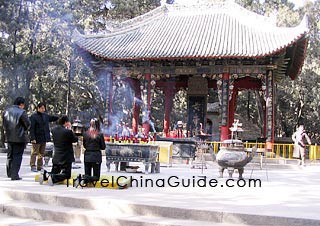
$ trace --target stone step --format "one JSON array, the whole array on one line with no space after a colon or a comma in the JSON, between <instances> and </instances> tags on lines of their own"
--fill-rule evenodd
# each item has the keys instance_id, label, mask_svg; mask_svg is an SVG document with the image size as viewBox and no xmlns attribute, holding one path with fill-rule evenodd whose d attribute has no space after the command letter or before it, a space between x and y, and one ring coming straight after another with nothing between
<instances>
[{"instance_id":1,"label":"stone step","mask_svg":"<svg viewBox=\"0 0 320 226\"><path fill-rule=\"evenodd\" d=\"M89 226L93 225L98 226L110 225L115 226L121 225L132 226L176 226L180 225L186 226L197 225L210 226L208 225L227 226L235 226L235 224L227 223L222 223L203 221L187 220L153 216L145 216L130 214L114 214L110 208L108 211L87 210L87 209L66 207L37 203L22 201L13 201L15 202L2 203L4 211L3 214L8 215L4 218L10 219L9 215L15 217L11 218L11 223L7 225L12 225L25 222L29 225L47 225L46 222L50 225L62 226L71 224L74 225Z\"/></svg>"},{"instance_id":2,"label":"stone step","mask_svg":"<svg viewBox=\"0 0 320 226\"><path fill-rule=\"evenodd\" d=\"M25 218L14 217L6 215L0 214L0 216L1 226L23 226L21 225L28 226L75 226L79 226L79 224L72 224L68 223L68 224L61 223L49 221L42 221ZM206 222L206 224L202 224L204 222L198 222L200 221L195 222L193 221L189 221L183 226L193 226L198 225L200 224L206 226L206 225L211 226L242 226L240 225L231 224L223 223L219 223L209 222L211 223Z\"/></svg>"},{"instance_id":3,"label":"stone step","mask_svg":"<svg viewBox=\"0 0 320 226\"><path fill-rule=\"evenodd\" d=\"M26 218L22 218L10 216L2 214L0 214L0 218L1 226L23 226L21 225L28 226L44 226L42 225L49 226L76 226L76 225L60 223L49 221L42 221Z\"/></svg>"},{"instance_id":4,"label":"stone step","mask_svg":"<svg viewBox=\"0 0 320 226\"><path fill-rule=\"evenodd\" d=\"M219 211L192 209L192 203L184 208L167 207L156 205L147 205L130 203L118 201L116 198L112 200L92 199L87 199L81 196L81 190L75 190L79 194L79 198L65 196L62 194L36 193L14 190L1 190L0 203L1 214L24 218L30 218L42 221L51 221L60 223L82 225L151 225L222 225L280 225L284 226L307 225L320 225L320 220L304 219L298 219L290 217L285 217L261 215L244 214Z\"/></svg>"},{"instance_id":5,"label":"stone step","mask_svg":"<svg viewBox=\"0 0 320 226\"><path fill-rule=\"evenodd\" d=\"M209 217L203 211L166 207L124 203L113 201L100 200L94 201L82 198L78 198L52 195L10 190L11 191L2 191L1 196L7 199L2 198L2 205L4 210L4 214L21 217L31 217L35 219L46 220L51 220L58 219L65 223L73 223L65 221L70 218L81 218L83 222L91 222L97 225L99 221L102 225L112 222L110 225L116 225L115 221L120 221L124 224L119 225L135 225L136 221L141 225L161 225L212 225L212 220L218 225L231 225L224 223L217 223L221 217L219 213L212 212ZM101 216L108 218L106 219L101 219ZM64 214L71 213L67 216ZM163 224L164 221L168 223ZM53 218L50 216L56 216Z\"/></svg>"}]
</instances>

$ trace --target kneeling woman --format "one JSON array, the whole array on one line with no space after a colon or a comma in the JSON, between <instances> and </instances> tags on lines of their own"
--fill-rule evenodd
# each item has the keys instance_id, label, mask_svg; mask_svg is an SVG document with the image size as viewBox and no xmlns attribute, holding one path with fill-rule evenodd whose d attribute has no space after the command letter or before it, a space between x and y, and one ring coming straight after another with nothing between
<instances>
[{"instance_id":1,"label":"kneeling woman","mask_svg":"<svg viewBox=\"0 0 320 226\"><path fill-rule=\"evenodd\" d=\"M101 150L104 150L106 147L103 134L100 131L100 122L99 122L97 118L91 119L89 129L84 133L83 138L83 145L85 149L84 156L84 162L85 174L82 179L85 183L89 183L94 181L98 181L100 179L100 175L102 159L102 155ZM93 174L92 176L92 172L93 170Z\"/></svg>"}]
</instances>

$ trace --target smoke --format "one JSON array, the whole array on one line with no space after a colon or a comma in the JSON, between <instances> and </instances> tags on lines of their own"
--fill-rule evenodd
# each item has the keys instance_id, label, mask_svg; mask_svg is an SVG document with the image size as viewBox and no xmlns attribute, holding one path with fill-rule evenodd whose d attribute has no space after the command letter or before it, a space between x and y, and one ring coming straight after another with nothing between
<instances>
[{"instance_id":1,"label":"smoke","mask_svg":"<svg viewBox=\"0 0 320 226\"><path fill-rule=\"evenodd\" d=\"M98 92L100 96L100 101L104 102L104 109L101 111L105 113L104 118L104 122L103 131L105 134L114 135L119 132L119 127L123 121L129 125L132 123L132 110L134 102L142 104L142 100L134 97L134 92L132 88L128 79L127 72L126 68L120 68L121 75L114 76L109 72L112 71L112 65L108 65L105 69L101 70L97 76L97 82ZM109 107L109 101L112 104Z\"/></svg>"},{"instance_id":2,"label":"smoke","mask_svg":"<svg viewBox=\"0 0 320 226\"><path fill-rule=\"evenodd\" d=\"M144 110L143 113L142 122L145 123L149 124L150 126L150 128L152 132L156 132L155 125L154 127L154 123L150 118L150 112L146 110Z\"/></svg>"},{"instance_id":3,"label":"smoke","mask_svg":"<svg viewBox=\"0 0 320 226\"><path fill-rule=\"evenodd\" d=\"M22 63L18 63L21 65L15 65L15 67L11 68L8 67L0 69L0 73L1 85L0 83L1 91L0 95L1 99L1 108L5 108L13 104L14 99L19 96L23 97L26 99L27 107L30 103L29 96L29 88L26 82L26 81L28 74L28 70L24 67Z\"/></svg>"},{"instance_id":4,"label":"smoke","mask_svg":"<svg viewBox=\"0 0 320 226\"><path fill-rule=\"evenodd\" d=\"M143 103L142 99L136 98L138 97L134 97L134 101L137 105L141 107L143 104Z\"/></svg>"},{"instance_id":5,"label":"smoke","mask_svg":"<svg viewBox=\"0 0 320 226\"><path fill-rule=\"evenodd\" d=\"M119 113L115 114L111 114L109 118L111 123L108 125L103 125L102 128L102 132L109 135L114 136L114 135L119 133L119 129L121 125L121 120L123 116L123 113L122 115L120 111Z\"/></svg>"},{"instance_id":6,"label":"smoke","mask_svg":"<svg viewBox=\"0 0 320 226\"><path fill-rule=\"evenodd\" d=\"M150 126L152 132L156 132L156 130L153 122L151 122L153 121L149 119L148 122Z\"/></svg>"}]
</instances>

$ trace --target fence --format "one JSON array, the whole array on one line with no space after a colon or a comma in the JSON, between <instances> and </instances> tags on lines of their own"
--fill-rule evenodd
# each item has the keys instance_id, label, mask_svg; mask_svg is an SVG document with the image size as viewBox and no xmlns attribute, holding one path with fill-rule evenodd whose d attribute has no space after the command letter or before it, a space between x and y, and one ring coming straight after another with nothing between
<instances>
[{"instance_id":1,"label":"fence","mask_svg":"<svg viewBox=\"0 0 320 226\"><path fill-rule=\"evenodd\" d=\"M274 143L272 148L273 149L266 153L268 153L266 157L269 158L281 158L292 159L293 149L294 144L276 143ZM309 150L307 157L311 160L315 160L320 159L320 145L314 144L316 145L307 145L305 149ZM258 148L265 148L266 144L265 143L245 142L244 141L244 146L247 148L251 148L257 145ZM215 155L219 150L220 146L223 142L207 142L207 143L212 145Z\"/></svg>"}]
</instances>

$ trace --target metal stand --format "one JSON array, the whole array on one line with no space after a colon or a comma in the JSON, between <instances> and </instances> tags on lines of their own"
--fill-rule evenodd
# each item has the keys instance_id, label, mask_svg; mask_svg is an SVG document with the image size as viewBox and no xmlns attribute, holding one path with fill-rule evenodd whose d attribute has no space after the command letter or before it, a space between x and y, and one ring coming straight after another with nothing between
<instances>
[{"instance_id":1,"label":"metal stand","mask_svg":"<svg viewBox=\"0 0 320 226\"><path fill-rule=\"evenodd\" d=\"M197 161L193 162L191 168L194 169L201 169L201 174L203 174L203 170L208 168L207 167L204 157L204 150L208 150L209 146L202 141L199 141L197 145ZM200 158L198 161L198 156L200 156Z\"/></svg>"},{"instance_id":2,"label":"metal stand","mask_svg":"<svg viewBox=\"0 0 320 226\"><path fill-rule=\"evenodd\" d=\"M266 175L267 181L269 181L268 178L267 162L266 159L266 150L264 149L265 150L259 149L258 150L257 148L256 153L260 153L261 157L260 155L260 169L262 169L263 163L264 161L264 166L266 171ZM253 165L250 176L250 179L252 179L252 175L255 168L255 165Z\"/></svg>"}]
</instances>

